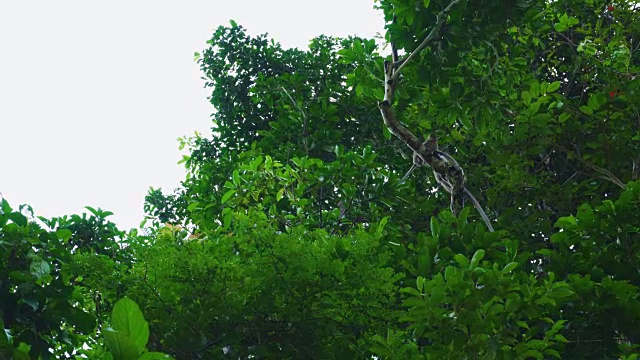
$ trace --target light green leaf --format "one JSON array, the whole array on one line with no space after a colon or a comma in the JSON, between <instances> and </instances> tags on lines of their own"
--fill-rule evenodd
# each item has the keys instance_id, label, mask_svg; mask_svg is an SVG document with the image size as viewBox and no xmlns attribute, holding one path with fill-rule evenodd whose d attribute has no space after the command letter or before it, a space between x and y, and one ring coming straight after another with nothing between
<instances>
[{"instance_id":1,"label":"light green leaf","mask_svg":"<svg viewBox=\"0 0 640 360\"><path fill-rule=\"evenodd\" d=\"M69 229L63 228L56 230L56 236L64 242L66 242L71 238L72 234L72 233Z\"/></svg>"},{"instance_id":2,"label":"light green leaf","mask_svg":"<svg viewBox=\"0 0 640 360\"><path fill-rule=\"evenodd\" d=\"M473 126L472 124L466 116L460 116L459 119L460 122L466 130L469 130L473 128Z\"/></svg>"},{"instance_id":3,"label":"light green leaf","mask_svg":"<svg viewBox=\"0 0 640 360\"><path fill-rule=\"evenodd\" d=\"M232 190L229 190L223 195L221 200L221 204L225 204L236 192L236 190L234 189L230 189Z\"/></svg>"},{"instance_id":4,"label":"light green leaf","mask_svg":"<svg viewBox=\"0 0 640 360\"><path fill-rule=\"evenodd\" d=\"M418 276L416 280L416 285L417 289L421 294L424 290L424 286L426 281L424 277L420 276Z\"/></svg>"},{"instance_id":5,"label":"light green leaf","mask_svg":"<svg viewBox=\"0 0 640 360\"><path fill-rule=\"evenodd\" d=\"M125 297L118 301L115 305L112 312L112 319L110 336L112 340L117 341L117 346L127 351L136 350L140 355L145 348L149 335L148 324L138 306L134 301ZM133 345L132 350L127 347Z\"/></svg>"},{"instance_id":6,"label":"light green leaf","mask_svg":"<svg viewBox=\"0 0 640 360\"><path fill-rule=\"evenodd\" d=\"M502 273L503 275L508 273L515 269L518 265L518 263L514 262L512 262L504 266L503 270L502 268Z\"/></svg>"},{"instance_id":7,"label":"light green leaf","mask_svg":"<svg viewBox=\"0 0 640 360\"><path fill-rule=\"evenodd\" d=\"M569 113L563 113L558 117L558 121L561 123L563 123L567 121L571 116L571 114Z\"/></svg>"},{"instance_id":8,"label":"light green leaf","mask_svg":"<svg viewBox=\"0 0 640 360\"><path fill-rule=\"evenodd\" d=\"M588 106L584 105L583 105L579 107L580 111L587 115L593 115L593 109Z\"/></svg>"},{"instance_id":9,"label":"light green leaf","mask_svg":"<svg viewBox=\"0 0 640 360\"><path fill-rule=\"evenodd\" d=\"M228 208L227 208L223 210L228 210L230 211L223 212L223 224L224 228L229 228L231 224L231 222L233 218L233 212Z\"/></svg>"},{"instance_id":10,"label":"light green leaf","mask_svg":"<svg viewBox=\"0 0 640 360\"><path fill-rule=\"evenodd\" d=\"M132 338L123 333L112 328L106 328L104 332L105 343L113 356L114 360L131 360L138 359L141 353L138 349Z\"/></svg>"},{"instance_id":11,"label":"light green leaf","mask_svg":"<svg viewBox=\"0 0 640 360\"><path fill-rule=\"evenodd\" d=\"M527 329L530 329L527 323L523 321L516 321L516 324L520 327Z\"/></svg>"},{"instance_id":12,"label":"light green leaf","mask_svg":"<svg viewBox=\"0 0 640 360\"><path fill-rule=\"evenodd\" d=\"M555 23L554 26L555 31L560 32L562 32L568 29L568 28L565 24L559 23Z\"/></svg>"},{"instance_id":13,"label":"light green leaf","mask_svg":"<svg viewBox=\"0 0 640 360\"><path fill-rule=\"evenodd\" d=\"M239 172L237 169L233 171L232 175L232 179L233 183L236 187L240 185L240 177Z\"/></svg>"},{"instance_id":14,"label":"light green leaf","mask_svg":"<svg viewBox=\"0 0 640 360\"><path fill-rule=\"evenodd\" d=\"M454 259L460 266L462 269L468 268L470 263L468 258L461 254L456 254L455 256L454 254Z\"/></svg>"},{"instance_id":15,"label":"light green leaf","mask_svg":"<svg viewBox=\"0 0 640 360\"><path fill-rule=\"evenodd\" d=\"M439 223L436 217L434 216L432 216L430 221L430 225L431 231L433 237L436 238L439 236L440 231L439 227Z\"/></svg>"},{"instance_id":16,"label":"light green leaf","mask_svg":"<svg viewBox=\"0 0 640 360\"><path fill-rule=\"evenodd\" d=\"M175 359L171 356L160 352L147 352L142 355L142 356L137 359L139 360L164 360Z\"/></svg>"},{"instance_id":17,"label":"light green leaf","mask_svg":"<svg viewBox=\"0 0 640 360\"><path fill-rule=\"evenodd\" d=\"M31 263L30 268L31 275L32 274L35 278L39 279L46 275L50 274L50 268L49 264L45 261L41 259L35 257Z\"/></svg>"},{"instance_id":18,"label":"light green leaf","mask_svg":"<svg viewBox=\"0 0 640 360\"><path fill-rule=\"evenodd\" d=\"M485 254L485 250L481 249L478 249L474 254L471 260L469 267L469 269L472 269L478 266L478 263L484 258Z\"/></svg>"},{"instance_id":19,"label":"light green leaf","mask_svg":"<svg viewBox=\"0 0 640 360\"><path fill-rule=\"evenodd\" d=\"M554 92L559 89L561 84L560 81L553 81L547 88L547 92L549 93Z\"/></svg>"}]
</instances>

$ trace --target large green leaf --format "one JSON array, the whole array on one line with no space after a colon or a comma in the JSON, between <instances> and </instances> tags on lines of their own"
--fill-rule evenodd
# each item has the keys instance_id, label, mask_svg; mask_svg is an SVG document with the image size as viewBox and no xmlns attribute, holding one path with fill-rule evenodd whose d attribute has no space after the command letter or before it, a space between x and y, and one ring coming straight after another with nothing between
<instances>
[{"instance_id":1,"label":"large green leaf","mask_svg":"<svg viewBox=\"0 0 640 360\"><path fill-rule=\"evenodd\" d=\"M112 320L111 327L105 330L105 337L108 346L116 359L128 360L137 358L144 350L149 336L148 324L138 306L134 301L125 297L118 301L114 307L112 314Z\"/></svg>"}]
</instances>

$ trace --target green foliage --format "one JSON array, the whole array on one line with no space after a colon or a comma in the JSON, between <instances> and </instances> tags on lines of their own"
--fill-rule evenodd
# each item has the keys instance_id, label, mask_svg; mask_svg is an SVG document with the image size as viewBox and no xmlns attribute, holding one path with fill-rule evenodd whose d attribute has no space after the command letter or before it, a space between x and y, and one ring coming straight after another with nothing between
<instances>
[{"instance_id":1,"label":"green foliage","mask_svg":"<svg viewBox=\"0 0 640 360\"><path fill-rule=\"evenodd\" d=\"M116 360L122 360L137 359L144 350L148 340L149 334L148 324L145 320L137 304L128 298L123 298L115 304L112 315L111 327L106 328L104 331L105 342Z\"/></svg>"},{"instance_id":2,"label":"green foliage","mask_svg":"<svg viewBox=\"0 0 640 360\"><path fill-rule=\"evenodd\" d=\"M125 297L118 301L115 305L112 314L111 327L104 329L104 338L107 345L114 360L136 360L171 359L171 356L156 352L144 352L149 336L149 331L148 324L138 306L135 302Z\"/></svg>"},{"instance_id":3,"label":"green foliage","mask_svg":"<svg viewBox=\"0 0 640 360\"><path fill-rule=\"evenodd\" d=\"M163 334L160 338L152 335L150 343L156 348L173 353L179 358L218 358L225 354L230 358L264 357L298 358L310 353L322 358L352 358L367 354L366 339L384 328L394 317L395 283L399 278L388 265L391 256L381 246L378 235L360 230L348 237L332 236L321 230L310 231L299 225L287 233L279 233L259 212L250 216L236 215L231 233L204 233L188 241L181 241L181 232L170 228L161 229L156 244L139 252L139 266L134 266L132 271L136 280L129 293L146 309L153 334Z\"/></svg>"},{"instance_id":4,"label":"green foliage","mask_svg":"<svg viewBox=\"0 0 640 360\"><path fill-rule=\"evenodd\" d=\"M639 67L637 6L628 2L581 0L459 1L446 15L439 15L451 2L438 0L376 0L387 22L384 42L393 42L403 57L412 52L429 33L438 16L445 16L444 26L425 49L404 65L392 108L399 121L418 136L437 135L440 146L464 167L468 187L484 206L497 231L490 234L469 206L455 216L448 210L449 196L439 189L429 169L419 168L405 184L398 181L411 164L412 153L384 127L377 104L383 97L383 70L387 52L374 39L317 37L305 50L285 49L265 36L250 37L237 23L216 29L204 50L193 55L211 92L212 133L179 139L187 175L180 188L170 195L152 187L146 199L147 229L125 233L106 219L111 212L87 207L90 214L41 220L50 230L36 224L27 206L16 212L3 200L0 216L0 358L34 358L161 359L170 354L180 359L310 358L453 359L638 359L639 350L640 182Z\"/></svg>"},{"instance_id":5,"label":"green foliage","mask_svg":"<svg viewBox=\"0 0 640 360\"><path fill-rule=\"evenodd\" d=\"M34 221L31 208L23 206L17 211L11 208L7 201L2 199L0 213L0 312L2 323L2 336L0 336L0 353L2 357L27 358L51 358L50 348L57 354L69 351L80 345L84 338L83 334L92 334L96 324L96 319L83 309L85 300L64 270L64 264L70 260L71 254L68 247L69 233L65 231L47 231Z\"/></svg>"}]
</instances>

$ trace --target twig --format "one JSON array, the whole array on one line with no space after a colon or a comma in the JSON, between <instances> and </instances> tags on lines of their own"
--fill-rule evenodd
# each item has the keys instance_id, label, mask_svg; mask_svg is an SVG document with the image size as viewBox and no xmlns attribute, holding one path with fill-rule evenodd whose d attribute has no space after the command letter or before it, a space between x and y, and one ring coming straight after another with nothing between
<instances>
[{"instance_id":1,"label":"twig","mask_svg":"<svg viewBox=\"0 0 640 360\"><path fill-rule=\"evenodd\" d=\"M616 176L608 170L588 162L583 159L578 151L575 151L575 158L580 162L589 168L601 174L601 178L602 178L611 182L625 191L627 188L626 184L623 182ZM561 145L556 144L554 145L566 153L572 152L566 148Z\"/></svg>"},{"instance_id":2,"label":"twig","mask_svg":"<svg viewBox=\"0 0 640 360\"><path fill-rule=\"evenodd\" d=\"M303 143L305 151L305 154L309 154L307 142L307 116L303 109L300 108L293 98L285 88L282 85L280 86L282 90L287 96L292 103L295 108L301 113L303 120Z\"/></svg>"},{"instance_id":3,"label":"twig","mask_svg":"<svg viewBox=\"0 0 640 360\"><path fill-rule=\"evenodd\" d=\"M437 19L436 23L431 30L427 36L416 49L412 52L405 58L401 60L397 61L394 60L394 67L397 67L393 80L397 80L400 72L408 62L416 56L420 52L436 37L439 32L442 25L446 19L446 16L454 5L456 5L460 0L453 0L448 6L437 15Z\"/></svg>"}]
</instances>

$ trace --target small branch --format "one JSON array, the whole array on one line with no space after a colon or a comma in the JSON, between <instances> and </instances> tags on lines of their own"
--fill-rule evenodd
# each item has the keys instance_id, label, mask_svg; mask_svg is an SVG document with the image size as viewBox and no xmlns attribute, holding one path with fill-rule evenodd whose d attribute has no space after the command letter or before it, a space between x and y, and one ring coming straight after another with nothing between
<instances>
[{"instance_id":1,"label":"small branch","mask_svg":"<svg viewBox=\"0 0 640 360\"><path fill-rule=\"evenodd\" d=\"M282 90L287 96L295 108L301 113L303 120L303 143L305 151L305 154L308 155L309 154L307 142L307 125L308 119L307 121L307 116L303 109L300 108L297 103L285 88L282 85L280 86Z\"/></svg>"},{"instance_id":2,"label":"small branch","mask_svg":"<svg viewBox=\"0 0 640 360\"><path fill-rule=\"evenodd\" d=\"M601 178L602 178L613 183L614 184L624 190L628 189L627 188L626 184L623 182L616 176L608 170L586 161L582 158L579 152L575 151L575 158L584 165L593 170L601 174ZM554 145L566 153L570 153L571 151L564 147L559 144Z\"/></svg>"},{"instance_id":3,"label":"small branch","mask_svg":"<svg viewBox=\"0 0 640 360\"><path fill-rule=\"evenodd\" d=\"M437 19L436 23L431 30L427 36L416 49L412 52L405 58L398 61L394 60L393 66L397 69L393 75L393 80L397 80L400 72L408 62L412 59L419 53L434 39L435 39L446 19L446 16L450 11L460 0L452 0L452 2L443 10L437 15Z\"/></svg>"}]
</instances>

